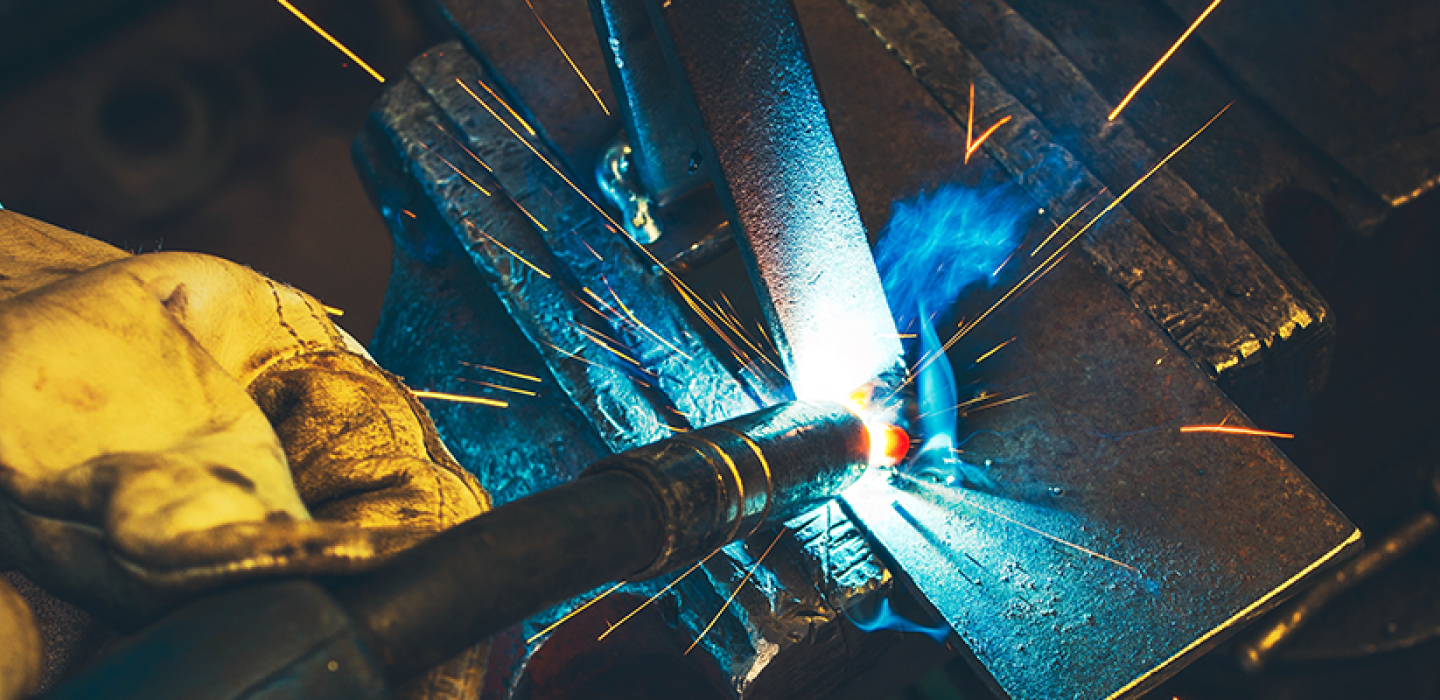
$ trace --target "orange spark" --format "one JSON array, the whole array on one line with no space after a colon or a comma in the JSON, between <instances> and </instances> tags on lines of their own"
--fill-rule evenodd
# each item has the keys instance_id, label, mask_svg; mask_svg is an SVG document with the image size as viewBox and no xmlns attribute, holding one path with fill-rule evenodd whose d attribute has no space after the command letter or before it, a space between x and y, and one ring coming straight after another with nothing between
<instances>
[{"instance_id":1,"label":"orange spark","mask_svg":"<svg viewBox=\"0 0 1440 700\"><path fill-rule=\"evenodd\" d=\"M491 196L490 192L453 164L447 159L435 152L427 145L421 142L416 143L447 165L450 169L460 176L467 182L487 196Z\"/></svg>"},{"instance_id":2,"label":"orange spark","mask_svg":"<svg viewBox=\"0 0 1440 700\"><path fill-rule=\"evenodd\" d=\"M1007 516L995 510L986 507L955 494L954 498L975 508L1030 531L1052 541L1135 572L1140 573L1138 568L1080 545L1073 543Z\"/></svg>"},{"instance_id":3,"label":"orange spark","mask_svg":"<svg viewBox=\"0 0 1440 700\"><path fill-rule=\"evenodd\" d=\"M530 0L525 0L535 17L562 55L592 94L606 116L611 114L600 97L598 92L584 75L537 12Z\"/></svg>"},{"instance_id":4,"label":"orange spark","mask_svg":"<svg viewBox=\"0 0 1440 700\"><path fill-rule=\"evenodd\" d=\"M526 140L522 137L475 93L461 81L457 78L455 82L463 88L468 94L508 130L537 157L609 222L619 230L624 230L612 217L586 194L557 167ZM646 251L652 260L656 259ZM636 243L637 247L643 247Z\"/></svg>"},{"instance_id":5,"label":"orange spark","mask_svg":"<svg viewBox=\"0 0 1440 700\"><path fill-rule=\"evenodd\" d=\"M466 220L466 225L473 231L501 248L513 257L532 269L546 279L550 279L550 275L507 246L496 239L475 227Z\"/></svg>"},{"instance_id":6,"label":"orange spark","mask_svg":"<svg viewBox=\"0 0 1440 700\"><path fill-rule=\"evenodd\" d=\"M647 248L636 240L607 212L592 199L547 158L522 137L470 88L457 78L456 83L510 132L518 140L568 185L598 213L606 220L611 231L624 236L668 277L686 299L687 303L724 339L724 335L697 306L710 307ZM761 353L762 358L784 377L784 372ZM482 81L481 85L494 94ZM604 259L599 254L595 253L597 258ZM497 95L496 99L502 102Z\"/></svg>"},{"instance_id":7,"label":"orange spark","mask_svg":"<svg viewBox=\"0 0 1440 700\"><path fill-rule=\"evenodd\" d=\"M782 528L772 543L750 568L731 594L721 608L693 642L683 655L687 655L703 638L714 625L746 583L787 530Z\"/></svg>"},{"instance_id":8,"label":"orange spark","mask_svg":"<svg viewBox=\"0 0 1440 700\"><path fill-rule=\"evenodd\" d=\"M499 95L484 82L477 80L477 83L483 88L512 115L513 118L533 137L537 135L536 131Z\"/></svg>"},{"instance_id":9,"label":"orange spark","mask_svg":"<svg viewBox=\"0 0 1440 700\"><path fill-rule=\"evenodd\" d=\"M473 380L464 378L458 378L459 381L469 383L532 397L538 395L533 391L477 380Z\"/></svg>"},{"instance_id":10,"label":"orange spark","mask_svg":"<svg viewBox=\"0 0 1440 700\"><path fill-rule=\"evenodd\" d=\"M597 638L597 642L601 641L616 629L665 593L701 566L721 550L716 549L695 564L631 612L623 617L617 622L609 626L606 631Z\"/></svg>"},{"instance_id":11,"label":"orange spark","mask_svg":"<svg viewBox=\"0 0 1440 700\"><path fill-rule=\"evenodd\" d=\"M603 262L606 259L600 254L592 247L581 237L581 243L590 251L598 260Z\"/></svg>"},{"instance_id":12,"label":"orange spark","mask_svg":"<svg viewBox=\"0 0 1440 700\"><path fill-rule=\"evenodd\" d=\"M1030 255L1031 258L1042 249L1066 226L1081 213L1102 194L1108 191L1108 187L1102 187L1102 189L1089 199L1078 209L1063 221L1034 249Z\"/></svg>"},{"instance_id":13,"label":"orange spark","mask_svg":"<svg viewBox=\"0 0 1440 700\"><path fill-rule=\"evenodd\" d=\"M416 215L408 210L402 210L402 212L410 218L415 219L413 218L417 218Z\"/></svg>"},{"instance_id":14,"label":"orange spark","mask_svg":"<svg viewBox=\"0 0 1440 700\"><path fill-rule=\"evenodd\" d=\"M480 364L474 364L461 361L462 365L468 366L495 372L505 375L538 383L542 382L542 379L534 376L503 369Z\"/></svg>"},{"instance_id":15,"label":"orange spark","mask_svg":"<svg viewBox=\"0 0 1440 700\"><path fill-rule=\"evenodd\" d=\"M966 412L968 414L977 412L1024 399L1032 395L1031 393L1024 394L1012 397L981 406L975 408Z\"/></svg>"},{"instance_id":16,"label":"orange spark","mask_svg":"<svg viewBox=\"0 0 1440 700\"><path fill-rule=\"evenodd\" d=\"M487 170L487 172L494 173L493 168L483 161L479 156L475 154L463 143L442 126L437 123L433 124L454 143L468 154L478 163Z\"/></svg>"},{"instance_id":17,"label":"orange spark","mask_svg":"<svg viewBox=\"0 0 1440 700\"><path fill-rule=\"evenodd\" d=\"M525 640L528 645L566 621L612 593L627 583L626 581L620 581L604 592L567 614L561 618Z\"/></svg>"},{"instance_id":18,"label":"orange spark","mask_svg":"<svg viewBox=\"0 0 1440 700\"><path fill-rule=\"evenodd\" d=\"M327 305L321 304L322 307L327 314L331 316L339 317L343 316L345 312L341 309Z\"/></svg>"},{"instance_id":19,"label":"orange spark","mask_svg":"<svg viewBox=\"0 0 1440 700\"><path fill-rule=\"evenodd\" d=\"M512 198L511 201L531 222L543 232L548 232L548 228L546 227L535 217L517 200Z\"/></svg>"},{"instance_id":20,"label":"orange spark","mask_svg":"<svg viewBox=\"0 0 1440 700\"><path fill-rule=\"evenodd\" d=\"M500 407L508 407L508 402L492 399L460 395L442 392L415 390L411 392L418 398L426 398L456 402L465 403L471 403L489 406Z\"/></svg>"},{"instance_id":21,"label":"orange spark","mask_svg":"<svg viewBox=\"0 0 1440 700\"><path fill-rule=\"evenodd\" d=\"M691 290L677 277L672 274L670 279L692 310L730 347L732 352L739 361L741 355L747 354L731 340L730 336L714 319L719 319L724 326L735 330L735 334L738 339L755 352L758 357L783 377L786 376L783 370L755 345L744 332L734 328L730 321L718 307L713 307L702 299ZM742 365L747 363L742 360Z\"/></svg>"},{"instance_id":22,"label":"orange spark","mask_svg":"<svg viewBox=\"0 0 1440 700\"><path fill-rule=\"evenodd\" d=\"M969 108L966 133L966 147L963 162L967 164L971 156L979 147L988 138L1001 126L1013 118L1009 114L985 131L978 139L973 139L974 119L975 91L974 83L971 82L969 90Z\"/></svg>"},{"instance_id":23,"label":"orange spark","mask_svg":"<svg viewBox=\"0 0 1440 700\"><path fill-rule=\"evenodd\" d=\"M1016 340L1016 336L999 344L994 348L978 357L974 362L974 364L978 364Z\"/></svg>"},{"instance_id":24,"label":"orange spark","mask_svg":"<svg viewBox=\"0 0 1440 700\"><path fill-rule=\"evenodd\" d=\"M639 362L613 347L606 340L619 346L619 343L596 331L580 324L581 332L595 344L635 366L635 367L648 374L653 374L644 368Z\"/></svg>"},{"instance_id":25,"label":"orange spark","mask_svg":"<svg viewBox=\"0 0 1440 700\"><path fill-rule=\"evenodd\" d=\"M997 267L997 268L990 273L990 277L994 277L998 275L1001 270L1013 259L1016 251L1018 251L1018 247L1012 251Z\"/></svg>"},{"instance_id":26,"label":"orange spark","mask_svg":"<svg viewBox=\"0 0 1440 700\"><path fill-rule=\"evenodd\" d=\"M1213 0L1211 4L1206 8L1158 61L1140 80L1109 115L1108 121L1114 121L1121 112L1159 69L1178 49L1183 43L1198 27L1203 20L1220 4L1221 0Z\"/></svg>"},{"instance_id":27,"label":"orange spark","mask_svg":"<svg viewBox=\"0 0 1440 700\"><path fill-rule=\"evenodd\" d=\"M1180 433L1198 433L1203 432L1268 437L1282 439L1294 439L1294 434L1231 426L1217 425L1196 425L1180 427Z\"/></svg>"},{"instance_id":28,"label":"orange spark","mask_svg":"<svg viewBox=\"0 0 1440 700\"><path fill-rule=\"evenodd\" d=\"M1008 115L985 131L975 142L967 146L964 162L968 163L969 158L980 146L987 139L999 128L1012 119L1012 116Z\"/></svg>"},{"instance_id":29,"label":"orange spark","mask_svg":"<svg viewBox=\"0 0 1440 700\"><path fill-rule=\"evenodd\" d=\"M629 322L634 327L648 334L667 347L689 360L693 360L692 356L686 353L651 329L636 317L632 311L627 307L602 275L602 278L620 310L616 311L614 307L606 302L594 292L588 288L581 288L618 319Z\"/></svg>"},{"instance_id":30,"label":"orange spark","mask_svg":"<svg viewBox=\"0 0 1440 700\"><path fill-rule=\"evenodd\" d=\"M915 378L923 367L940 356L993 312L1033 280L1047 273L1059 264L1059 260L1069 247L1102 218L1117 206L1227 111L1233 102L1222 109L1193 134L1177 146L1146 173L1131 185L1055 251L1049 257L1015 285L990 307L973 321L962 326L942 347L938 353L925 362L917 363L917 367L892 392L897 391Z\"/></svg>"},{"instance_id":31,"label":"orange spark","mask_svg":"<svg viewBox=\"0 0 1440 700\"><path fill-rule=\"evenodd\" d=\"M319 26L292 4L286 0L276 0L280 4L313 30L352 60L380 83L384 83L386 79L340 42Z\"/></svg>"},{"instance_id":32,"label":"orange spark","mask_svg":"<svg viewBox=\"0 0 1440 700\"><path fill-rule=\"evenodd\" d=\"M993 394L982 391L973 398L957 404L951 407L923 413L917 416L917 419L939 414L953 410L958 410L984 401L993 398Z\"/></svg>"},{"instance_id":33,"label":"orange spark","mask_svg":"<svg viewBox=\"0 0 1440 700\"><path fill-rule=\"evenodd\" d=\"M573 359L593 366L607 369L611 368L598 364L579 355L578 350L574 352L566 350L550 343L545 344L570 359Z\"/></svg>"},{"instance_id":34,"label":"orange spark","mask_svg":"<svg viewBox=\"0 0 1440 700\"><path fill-rule=\"evenodd\" d=\"M1098 558L1137 573L1141 573L1139 569L1131 565L1059 537L1019 521L1000 512L977 503L952 490L947 489L943 491L935 489L933 485L919 480L912 476L902 475L914 483L926 486L929 492L947 499L960 502L1032 532L1045 538L1093 557Z\"/></svg>"}]
</instances>

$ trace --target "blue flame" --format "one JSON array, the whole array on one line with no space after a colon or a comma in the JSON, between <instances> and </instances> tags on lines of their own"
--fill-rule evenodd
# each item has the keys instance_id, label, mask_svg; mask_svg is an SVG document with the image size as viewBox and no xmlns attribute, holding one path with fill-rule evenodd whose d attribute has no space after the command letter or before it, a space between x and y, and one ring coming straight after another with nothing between
<instances>
[{"instance_id":1,"label":"blue flame","mask_svg":"<svg viewBox=\"0 0 1440 700\"><path fill-rule=\"evenodd\" d=\"M1021 216L1025 208L1004 190L993 190L984 194L952 185L944 185L929 195L922 193L913 200L897 202L892 206L892 214L875 249L875 255L883 286L899 327L925 312L944 315L965 288L981 282L988 284L996 270L1015 249L1019 241Z\"/></svg>"},{"instance_id":2,"label":"blue flame","mask_svg":"<svg viewBox=\"0 0 1440 700\"><path fill-rule=\"evenodd\" d=\"M918 429L923 443L911 465L915 472L944 484L969 483L988 484L985 474L964 464L955 452L957 391L953 367L941 354L944 350L934 327L936 315L944 317L958 296L968 287L982 283L988 285L997 270L1014 251L1019 241L1022 206L998 189L984 194L947 184L930 195L921 194L910 202L897 202L875 251L878 270L898 327L905 328L907 320L918 320L918 346L911 361L919 366L916 382L919 406Z\"/></svg>"},{"instance_id":3,"label":"blue flame","mask_svg":"<svg viewBox=\"0 0 1440 700\"><path fill-rule=\"evenodd\" d=\"M882 629L887 629L905 632L914 632L926 635L942 645L952 631L946 626L928 627L909 620L895 612L891 609L888 599L881 599L876 613L873 620L861 620L850 614L851 622L858 628L866 632L872 632Z\"/></svg>"}]
</instances>

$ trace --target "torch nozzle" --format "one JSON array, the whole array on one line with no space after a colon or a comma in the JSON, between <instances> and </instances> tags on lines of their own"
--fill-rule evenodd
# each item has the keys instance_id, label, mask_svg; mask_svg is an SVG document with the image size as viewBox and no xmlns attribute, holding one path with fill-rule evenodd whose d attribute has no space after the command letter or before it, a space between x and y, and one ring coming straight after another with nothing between
<instances>
[{"instance_id":1,"label":"torch nozzle","mask_svg":"<svg viewBox=\"0 0 1440 700\"><path fill-rule=\"evenodd\" d=\"M686 562L696 560L728 542L748 536L765 524L786 520L824 503L859 478L870 464L871 433L855 413L838 403L801 401L782 404L616 455L591 465L585 475L619 471L636 477L650 488L659 502L666 533L654 563L630 579L636 580L652 576Z\"/></svg>"}]
</instances>

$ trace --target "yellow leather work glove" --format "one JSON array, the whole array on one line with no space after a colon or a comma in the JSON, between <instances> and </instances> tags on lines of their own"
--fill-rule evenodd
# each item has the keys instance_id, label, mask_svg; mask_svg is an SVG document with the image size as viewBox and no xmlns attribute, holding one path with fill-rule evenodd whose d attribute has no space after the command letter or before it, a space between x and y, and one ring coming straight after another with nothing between
<instances>
[{"instance_id":1,"label":"yellow leather work glove","mask_svg":"<svg viewBox=\"0 0 1440 700\"><path fill-rule=\"evenodd\" d=\"M372 566L399 549L487 510L489 497L443 447L424 409L398 380L375 365L360 346L332 323L316 299L233 263L200 254L164 253L130 256L105 244L0 210L0 416L0 561L111 624L132 629L204 588L248 578L281 574L343 574ZM402 695L429 698L474 697L483 674L484 650L477 647L419 680Z\"/></svg>"}]
</instances>

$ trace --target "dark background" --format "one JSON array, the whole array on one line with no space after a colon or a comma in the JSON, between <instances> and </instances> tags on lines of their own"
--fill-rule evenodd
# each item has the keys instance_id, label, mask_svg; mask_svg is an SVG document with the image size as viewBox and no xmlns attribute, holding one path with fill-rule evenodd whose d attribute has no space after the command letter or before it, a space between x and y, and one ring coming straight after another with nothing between
<instances>
[{"instance_id":1,"label":"dark background","mask_svg":"<svg viewBox=\"0 0 1440 700\"><path fill-rule=\"evenodd\" d=\"M367 198L350 160L350 146L369 108L384 88L273 0L91 0L66 4L39 0L3 0L0 7L0 204L11 210L96 237L131 251L184 250L219 254L301 288L346 313L340 323L364 343L378 320L389 268L390 242L383 222ZM402 0L308 0L296 5L384 75L398 75L410 58L441 39L425 30L412 7Z\"/></svg>"},{"instance_id":2,"label":"dark background","mask_svg":"<svg viewBox=\"0 0 1440 700\"><path fill-rule=\"evenodd\" d=\"M382 86L272 0L89 0L61 3L44 0L0 0L0 202L9 209L100 238L130 251L189 250L221 255L295 286L346 312L340 323L364 343L376 326L389 272L390 238L352 166L349 147ZM1426 485L1440 448L1435 401L1440 385L1435 361L1440 334L1440 199L1434 192L1395 211L1378 231L1364 238L1348 232L1321 202L1276 197L1267 210L1272 231L1332 305L1339 330L1329 387L1305 411L1295 439L1279 445L1375 541L1430 498ZM1434 642L1401 654L1276 672L1265 679L1242 678L1226 658L1205 659L1183 675L1173 690L1189 697L1440 697L1440 654ZM406 0L304 0L299 7L383 74L398 76L408 59L448 37L440 25ZM972 680L958 665L905 691L910 698L949 698ZM1440 567L1440 554L1433 542L1391 577L1408 577L1426 592Z\"/></svg>"}]
</instances>

